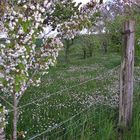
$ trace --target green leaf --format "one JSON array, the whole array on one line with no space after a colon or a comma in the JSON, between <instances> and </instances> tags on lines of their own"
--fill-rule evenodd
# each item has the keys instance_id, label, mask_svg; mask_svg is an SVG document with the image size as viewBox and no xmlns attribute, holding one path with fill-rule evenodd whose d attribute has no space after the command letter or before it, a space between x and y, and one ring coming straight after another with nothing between
<instances>
[{"instance_id":1,"label":"green leaf","mask_svg":"<svg viewBox=\"0 0 140 140\"><path fill-rule=\"evenodd\" d=\"M20 85L18 84L16 85L15 86L15 91L18 92L20 91Z\"/></svg>"},{"instance_id":2,"label":"green leaf","mask_svg":"<svg viewBox=\"0 0 140 140\"><path fill-rule=\"evenodd\" d=\"M3 83L5 79L1 77L0 78L0 83Z\"/></svg>"},{"instance_id":3,"label":"green leaf","mask_svg":"<svg viewBox=\"0 0 140 140\"><path fill-rule=\"evenodd\" d=\"M25 69L25 68L24 64L20 63L19 65L18 63L18 67L21 69Z\"/></svg>"}]
</instances>

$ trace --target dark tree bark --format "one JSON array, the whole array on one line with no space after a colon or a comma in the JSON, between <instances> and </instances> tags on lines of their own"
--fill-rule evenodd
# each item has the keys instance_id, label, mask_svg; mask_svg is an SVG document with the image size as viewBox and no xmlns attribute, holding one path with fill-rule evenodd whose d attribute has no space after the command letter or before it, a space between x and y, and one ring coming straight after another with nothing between
<instances>
[{"instance_id":1,"label":"dark tree bark","mask_svg":"<svg viewBox=\"0 0 140 140\"><path fill-rule=\"evenodd\" d=\"M86 51L87 50L83 49L83 58L86 59Z\"/></svg>"},{"instance_id":2,"label":"dark tree bark","mask_svg":"<svg viewBox=\"0 0 140 140\"><path fill-rule=\"evenodd\" d=\"M7 0L0 0L0 19L2 17L5 11L5 7L7 3Z\"/></svg>"},{"instance_id":3,"label":"dark tree bark","mask_svg":"<svg viewBox=\"0 0 140 140\"><path fill-rule=\"evenodd\" d=\"M67 40L66 38L65 42L66 40L65 51L65 60L68 64L69 60L70 45L71 46L73 44L74 40L73 39L71 40Z\"/></svg>"},{"instance_id":4,"label":"dark tree bark","mask_svg":"<svg viewBox=\"0 0 140 140\"><path fill-rule=\"evenodd\" d=\"M5 140L5 135L4 128L0 128L0 140Z\"/></svg>"},{"instance_id":5,"label":"dark tree bark","mask_svg":"<svg viewBox=\"0 0 140 140\"><path fill-rule=\"evenodd\" d=\"M99 4L103 4L103 0L100 0Z\"/></svg>"}]
</instances>

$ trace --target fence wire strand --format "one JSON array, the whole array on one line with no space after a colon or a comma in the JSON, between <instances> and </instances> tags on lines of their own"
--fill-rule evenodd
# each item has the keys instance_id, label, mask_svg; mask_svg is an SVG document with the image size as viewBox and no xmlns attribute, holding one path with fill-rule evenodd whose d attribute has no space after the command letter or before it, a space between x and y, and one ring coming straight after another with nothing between
<instances>
[{"instance_id":1,"label":"fence wire strand","mask_svg":"<svg viewBox=\"0 0 140 140\"><path fill-rule=\"evenodd\" d=\"M89 109L93 106L95 105L96 107L95 103L94 105L93 104L89 106L88 105L88 109L87 107L86 109L81 111L75 115L60 123L58 125L48 129L30 138L29 140L32 140L40 136L52 131L53 130L60 127L61 126L71 120L77 116L81 114L87 110L91 110ZM106 105L111 108L113 107L111 106L110 106L107 104L103 104L101 105ZM121 88L125 88L126 85L125 85ZM95 106L95 111L97 109ZM102 122L101 120L99 123ZM129 103L128 101L127 104ZM118 113L117 111L116 114ZM131 100L130 102L132 102ZM117 93L117 92L116 91L116 93ZM100 108L100 107L99 106L99 108Z\"/></svg>"},{"instance_id":2,"label":"fence wire strand","mask_svg":"<svg viewBox=\"0 0 140 140\"><path fill-rule=\"evenodd\" d=\"M89 106L85 109L79 112L66 120L60 123L56 126L50 128L34 136L29 139L30 140L32 140L42 135L52 131L53 130L58 128L64 124L70 121L79 115L85 112L86 111L90 111L88 110L92 109L90 108L96 104L92 105ZM93 110L96 110L101 107L98 107ZM101 104L104 105L108 105L106 104ZM106 110L108 110L107 108ZM97 103L97 105L98 105L98 104ZM111 107L110 106L110 108L111 108Z\"/></svg>"},{"instance_id":3,"label":"fence wire strand","mask_svg":"<svg viewBox=\"0 0 140 140\"><path fill-rule=\"evenodd\" d=\"M17 107L17 110L23 108L32 104L36 104L35 103L44 99L46 99L50 97L51 96L55 95L59 93L61 93L68 90L72 89L85 84L91 81L96 80L101 80L105 78L103 77L107 77L105 76L109 74L109 73L117 68L118 68L118 66L114 68L109 71L106 72L101 75L103 76L99 76L85 81L80 83L81 84L77 84L68 88L63 89L61 90L48 95L45 95L42 97L33 101L21 106ZM9 112L12 112L14 110L9 110Z\"/></svg>"},{"instance_id":4,"label":"fence wire strand","mask_svg":"<svg viewBox=\"0 0 140 140\"><path fill-rule=\"evenodd\" d=\"M99 80L97 79L101 80L107 77L105 76L107 75L111 72L117 68L118 68L118 66L114 68L109 71L108 71L104 73L100 76L87 80L79 84L77 84L68 88L63 89L59 91L53 93L49 95L48 94L47 96L45 92L45 96L42 97L38 99L26 104L22 106L17 107L17 109L21 109L28 106L32 104L34 104L39 101L42 101L44 99L49 98L49 97L57 94L60 95L57 93L63 93L65 91L72 89L81 85L83 85L89 82L95 80ZM81 111L69 118L64 121L60 122L57 126L54 126L34 136L29 139L30 140L32 140L47 133L52 131L60 127L64 124L72 120L77 116L85 112L86 111L90 111L90 110L93 105L97 106L95 105L97 104L92 104L90 105L85 109ZM68 128L74 125L79 121L83 119L80 118L70 125L69 125L65 128ZM108 104L101 104L103 105L107 105L108 108L109 106L112 110L112 106L111 106ZM5 102L7 102L10 106L14 107L12 105L8 103L9 102L5 100ZM134 81L137 83L139 83L140 81L136 80ZM128 85L126 84L121 88L124 88ZM54 133L56 134L61 132L64 130ZM63 136L67 134L68 133L70 132L66 132ZM89 118L89 120L92 119L93 116ZM99 109L95 107L95 108L94 112L97 109ZM9 112L11 112L14 110L9 110ZM100 123L102 123L102 121L97 122ZM108 109L107 107L106 112ZM118 92L119 91L115 92L118 93ZM1 95L0 98L2 98ZM118 113L117 111L116 113ZM84 124L83 122L82 124ZM60 137L62 137L61 135Z\"/></svg>"}]
</instances>

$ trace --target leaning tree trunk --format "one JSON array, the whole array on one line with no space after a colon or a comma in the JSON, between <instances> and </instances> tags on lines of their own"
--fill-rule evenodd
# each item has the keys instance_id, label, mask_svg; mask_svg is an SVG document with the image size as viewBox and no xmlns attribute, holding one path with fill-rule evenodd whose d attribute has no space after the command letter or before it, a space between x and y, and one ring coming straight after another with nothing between
<instances>
[{"instance_id":1,"label":"leaning tree trunk","mask_svg":"<svg viewBox=\"0 0 140 140\"><path fill-rule=\"evenodd\" d=\"M18 116L17 103L16 95L14 93L14 102L13 100L14 108L13 121L13 140L17 140L17 118L18 120L17 116Z\"/></svg>"},{"instance_id":2,"label":"leaning tree trunk","mask_svg":"<svg viewBox=\"0 0 140 140\"><path fill-rule=\"evenodd\" d=\"M65 60L68 64L69 60L69 46L67 45L65 49Z\"/></svg>"},{"instance_id":3,"label":"leaning tree trunk","mask_svg":"<svg viewBox=\"0 0 140 140\"><path fill-rule=\"evenodd\" d=\"M5 140L5 135L4 128L0 128L0 140Z\"/></svg>"},{"instance_id":4,"label":"leaning tree trunk","mask_svg":"<svg viewBox=\"0 0 140 140\"><path fill-rule=\"evenodd\" d=\"M86 49L83 49L83 58L86 59Z\"/></svg>"},{"instance_id":5,"label":"leaning tree trunk","mask_svg":"<svg viewBox=\"0 0 140 140\"><path fill-rule=\"evenodd\" d=\"M0 19L4 14L7 1L5 0L0 0Z\"/></svg>"},{"instance_id":6,"label":"leaning tree trunk","mask_svg":"<svg viewBox=\"0 0 140 140\"><path fill-rule=\"evenodd\" d=\"M5 140L5 135L4 126L5 122L4 121L5 115L3 111L3 108L1 108L0 113L0 120L1 118L0 123L0 140Z\"/></svg>"}]
</instances>

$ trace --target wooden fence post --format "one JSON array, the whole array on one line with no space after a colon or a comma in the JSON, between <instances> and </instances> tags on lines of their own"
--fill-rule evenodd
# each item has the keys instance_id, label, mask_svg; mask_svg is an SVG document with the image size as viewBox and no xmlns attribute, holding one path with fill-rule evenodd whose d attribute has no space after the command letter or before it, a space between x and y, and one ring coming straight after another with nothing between
<instances>
[{"instance_id":1,"label":"wooden fence post","mask_svg":"<svg viewBox=\"0 0 140 140\"><path fill-rule=\"evenodd\" d=\"M125 22L123 28L123 50L121 67L120 78L120 94L119 111L119 125L122 133L123 133L125 129L130 128L132 119L132 115L133 99L133 82L134 64L134 52L135 32L135 21L133 20L129 20Z\"/></svg>"}]
</instances>

